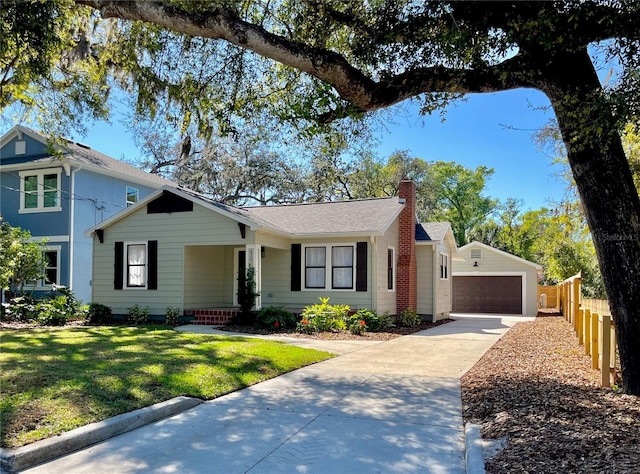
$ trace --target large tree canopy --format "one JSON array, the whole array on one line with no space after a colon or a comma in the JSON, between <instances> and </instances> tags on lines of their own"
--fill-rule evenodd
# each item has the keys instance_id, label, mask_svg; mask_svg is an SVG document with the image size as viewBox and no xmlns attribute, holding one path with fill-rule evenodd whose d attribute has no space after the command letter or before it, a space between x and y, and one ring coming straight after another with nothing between
<instances>
[{"instance_id":1,"label":"large tree canopy","mask_svg":"<svg viewBox=\"0 0 640 474\"><path fill-rule=\"evenodd\" d=\"M637 122L639 86L640 1L616 0L561 2L447 2L382 0L232 1L152 1L76 0L98 11L103 19L116 18L128 21L104 24L93 30L77 28L79 44L89 30L104 41L92 49L103 67L89 70L95 74L117 71L117 81L136 93L139 112L163 110L177 121L196 124L205 135L215 120L233 130L233 120L224 122L231 112L245 118L266 108L284 119L299 117L329 121L346 116L357 118L408 99L421 100L425 113L466 92L492 92L524 87L542 90L549 99L557 117L568 159L592 234L617 330L625 392L640 394L640 204L619 134L623 123ZM587 48L596 44L604 45L620 67L617 81L605 90L601 85ZM57 0L67 9L71 0ZM2 58L4 69L12 66Z\"/></svg>"}]
</instances>

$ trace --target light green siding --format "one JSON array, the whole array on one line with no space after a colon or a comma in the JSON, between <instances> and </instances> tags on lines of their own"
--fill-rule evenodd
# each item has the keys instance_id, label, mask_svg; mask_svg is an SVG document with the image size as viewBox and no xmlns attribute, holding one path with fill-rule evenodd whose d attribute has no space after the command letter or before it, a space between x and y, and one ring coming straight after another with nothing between
<instances>
[{"instance_id":1,"label":"light green siding","mask_svg":"<svg viewBox=\"0 0 640 474\"><path fill-rule=\"evenodd\" d=\"M423 315L433 315L433 246L422 245L417 247L416 251L417 267L417 280L418 284L417 295L417 313Z\"/></svg>"},{"instance_id":2,"label":"light green siding","mask_svg":"<svg viewBox=\"0 0 640 474\"><path fill-rule=\"evenodd\" d=\"M358 292L354 290L334 290L330 289L312 290L304 289L304 280L302 291L291 291L290 277L291 273L291 249L281 250L273 248L266 248L265 257L262 261L262 306L286 306L293 309L300 309L307 305L318 303L318 297L329 297L331 303L340 304L347 304L354 309L373 308L371 285L372 281L371 275L373 246L368 241L368 263L367 292ZM303 244L303 250L305 245L320 244L342 244L349 245L361 241L369 240L364 238L357 238L352 240L343 238L311 239L291 241ZM354 268L354 287L355 285L355 266ZM299 271L303 273L303 267ZM327 268L328 273L331 268Z\"/></svg>"},{"instance_id":3,"label":"light green siding","mask_svg":"<svg viewBox=\"0 0 640 474\"><path fill-rule=\"evenodd\" d=\"M384 235L376 238L376 257L375 268L371 271L375 271L377 276L376 294L377 303L376 308L377 312L381 313L388 312L392 315L396 315L396 302L397 294L395 280L393 291L388 290L387 271L387 252L390 247L395 249L395 256L396 264L394 268L394 280L397 278L397 262L399 242L398 243L399 229L398 219L387 229Z\"/></svg>"},{"instance_id":4,"label":"light green siding","mask_svg":"<svg viewBox=\"0 0 640 474\"><path fill-rule=\"evenodd\" d=\"M452 249L447 245L445 239L445 243L438 245L437 250L438 257L437 261L438 265L438 273L436 276L436 294L437 300L436 307L436 311L434 315L434 321L446 318L452 310L452 278L451 273L453 268L452 265ZM444 279L440 278L439 269L439 260L440 254L446 254L448 257L448 278Z\"/></svg>"},{"instance_id":5,"label":"light green siding","mask_svg":"<svg viewBox=\"0 0 640 474\"><path fill-rule=\"evenodd\" d=\"M215 246L186 246L184 252L184 307L189 309L204 308L215 306L221 306L230 298L224 287L224 276L227 269L225 265L225 250L229 247Z\"/></svg>"},{"instance_id":6,"label":"light green siding","mask_svg":"<svg viewBox=\"0 0 640 474\"><path fill-rule=\"evenodd\" d=\"M104 233L104 243L99 243L97 238L94 239L93 301L105 304L111 307L114 314L126 314L127 308L137 304L150 307L150 314L163 315L168 305L185 309L185 298L193 300L195 293L190 290L185 292L185 262L191 270L195 264L193 256L188 254L185 261L185 243L190 246L205 245L244 245L252 242L256 234L247 228L246 239L242 239L237 223L231 219L198 205L194 205L193 212L183 212L155 214L147 214L145 206L107 228ZM158 290L130 289L114 290L114 245L116 241L131 242L141 242L151 240L158 240ZM225 294L232 294L227 281L222 288ZM187 283L193 283L196 276L188 278ZM225 251L225 266L229 259ZM233 264L233 255L229 258Z\"/></svg>"}]
</instances>

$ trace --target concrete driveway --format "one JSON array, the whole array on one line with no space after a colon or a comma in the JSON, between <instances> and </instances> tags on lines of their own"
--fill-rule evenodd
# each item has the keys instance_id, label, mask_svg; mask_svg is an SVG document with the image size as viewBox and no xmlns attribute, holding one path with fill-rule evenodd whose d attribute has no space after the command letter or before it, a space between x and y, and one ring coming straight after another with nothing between
<instances>
[{"instance_id":1,"label":"concrete driveway","mask_svg":"<svg viewBox=\"0 0 640 474\"><path fill-rule=\"evenodd\" d=\"M465 438L461 407L460 378L492 345L516 323L527 318L465 317L423 332L387 341L350 346L338 357L312 365L202 404L171 417L142 427L25 471L31 473L279 473L450 473L483 472L482 457L465 460ZM306 342L291 337L293 344Z\"/></svg>"}]
</instances>

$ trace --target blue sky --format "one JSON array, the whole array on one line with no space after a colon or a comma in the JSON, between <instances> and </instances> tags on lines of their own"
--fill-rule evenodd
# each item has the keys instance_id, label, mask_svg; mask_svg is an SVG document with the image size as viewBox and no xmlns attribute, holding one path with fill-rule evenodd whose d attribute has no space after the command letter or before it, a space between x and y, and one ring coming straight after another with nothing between
<instances>
[{"instance_id":1,"label":"blue sky","mask_svg":"<svg viewBox=\"0 0 640 474\"><path fill-rule=\"evenodd\" d=\"M550 111L546 112L539 107L549 105L548 99L540 92L528 88L498 93L468 95L467 100L450 105L443 124L439 113L432 116L420 116L416 104L403 104L401 109L395 110L394 116L377 135L379 142L375 149L379 157L386 157L396 150L408 150L411 155L430 161L454 161L472 169L482 164L495 169L494 174L487 183L486 195L503 200L510 197L524 200L524 210L537 209L543 206L550 206L552 201L559 201L564 191L564 184L553 175L557 170L551 164L551 157L538 149L532 138L534 132L544 126L552 115ZM133 142L131 132L114 117L112 124L98 123L91 127L87 135L73 138L115 158L135 161L141 155Z\"/></svg>"}]
</instances>

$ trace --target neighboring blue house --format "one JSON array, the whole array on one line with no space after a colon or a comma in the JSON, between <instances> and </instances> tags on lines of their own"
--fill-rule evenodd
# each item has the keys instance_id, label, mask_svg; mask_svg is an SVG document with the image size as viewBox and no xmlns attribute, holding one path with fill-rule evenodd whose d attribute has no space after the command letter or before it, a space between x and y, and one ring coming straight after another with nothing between
<instances>
[{"instance_id":1,"label":"neighboring blue house","mask_svg":"<svg viewBox=\"0 0 640 474\"><path fill-rule=\"evenodd\" d=\"M91 302L92 266L92 239L84 236L84 231L136 202L162 186L176 184L158 176L150 174L93 150L85 145L68 141L61 146L55 146L56 153L52 154L46 136L18 124L0 138L0 216L11 225L28 230L35 240L46 239L47 278L25 288L38 292L48 291L53 283L70 287L78 299L86 303Z\"/></svg>"}]
</instances>

